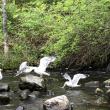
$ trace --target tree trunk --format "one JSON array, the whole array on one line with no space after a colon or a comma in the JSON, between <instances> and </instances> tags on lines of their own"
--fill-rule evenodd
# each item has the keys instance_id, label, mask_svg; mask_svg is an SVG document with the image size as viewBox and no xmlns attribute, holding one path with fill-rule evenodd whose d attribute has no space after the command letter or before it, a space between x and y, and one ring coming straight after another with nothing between
<instances>
[{"instance_id":1,"label":"tree trunk","mask_svg":"<svg viewBox=\"0 0 110 110\"><path fill-rule=\"evenodd\" d=\"M6 6L6 0L2 0L2 11L3 15L2 13L3 21L3 27L4 41L4 54L6 58L8 55L8 49L9 51L8 42L8 38L7 25L7 19Z\"/></svg>"}]
</instances>

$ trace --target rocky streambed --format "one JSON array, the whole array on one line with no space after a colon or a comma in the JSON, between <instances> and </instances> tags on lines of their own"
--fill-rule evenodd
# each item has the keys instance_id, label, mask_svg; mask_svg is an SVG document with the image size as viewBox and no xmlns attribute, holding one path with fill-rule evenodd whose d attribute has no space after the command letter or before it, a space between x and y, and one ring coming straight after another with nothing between
<instances>
[{"instance_id":1,"label":"rocky streambed","mask_svg":"<svg viewBox=\"0 0 110 110\"><path fill-rule=\"evenodd\" d=\"M109 104L102 105L98 105L96 102L98 98L98 97L95 93L96 88L99 87L100 83L101 80L104 79L110 78L110 75L105 75L105 77L102 76L104 75L99 75L97 78L97 74L94 74L90 73L92 77L88 79L85 81L82 80L81 82L86 82L85 86L83 86L79 88L71 88L73 89L66 87L65 89L61 88L63 85L65 81L59 72L52 72L50 77L48 77L44 78L46 84L43 84L44 89L37 87L42 91L36 90L35 88L36 88L34 85L33 89L34 88L35 90L28 91L28 88L23 89L22 82L20 77L14 77L14 72L10 71L3 74L4 78L0 81L0 85L2 83L6 84L5 87L8 90L3 93L4 94L6 95L3 95L9 98L9 99L7 102L0 105L0 110L15 110L20 107L26 108L24 109L27 110L43 110L43 105L44 101L53 97L62 95L66 95L69 100L70 104L72 104L74 109L75 110L109 110L110 108L108 105ZM9 88L6 86L7 84L9 87ZM99 82L98 80L99 77ZM30 87L32 87L31 85Z\"/></svg>"}]
</instances>

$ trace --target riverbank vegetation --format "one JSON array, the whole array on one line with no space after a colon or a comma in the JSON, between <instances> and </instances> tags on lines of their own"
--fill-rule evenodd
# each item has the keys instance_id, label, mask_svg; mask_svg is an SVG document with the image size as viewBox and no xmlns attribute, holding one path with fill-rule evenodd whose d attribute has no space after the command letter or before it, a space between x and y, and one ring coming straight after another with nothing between
<instances>
[{"instance_id":1,"label":"riverbank vegetation","mask_svg":"<svg viewBox=\"0 0 110 110\"><path fill-rule=\"evenodd\" d=\"M102 67L110 62L110 1L108 0L52 0L7 0L7 7L6 7L8 19L7 28L8 28L9 44L9 51L7 60L4 56L3 49L3 43L4 39L2 31L2 17L0 17L0 66L6 69L17 68L20 62L27 60L31 64L37 65L39 63L38 61L41 56L41 54L46 55L54 53L57 55L57 62L52 66L57 67L66 67L70 68L87 66L91 66ZM2 15L2 8L0 8L0 12ZM2 2L0 2L0 5L2 5Z\"/></svg>"}]
</instances>

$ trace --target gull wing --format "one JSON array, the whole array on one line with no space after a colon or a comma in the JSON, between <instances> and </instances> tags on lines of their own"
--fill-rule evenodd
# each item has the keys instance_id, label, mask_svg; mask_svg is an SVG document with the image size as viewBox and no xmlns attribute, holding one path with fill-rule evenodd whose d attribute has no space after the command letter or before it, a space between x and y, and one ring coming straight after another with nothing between
<instances>
[{"instance_id":1,"label":"gull wing","mask_svg":"<svg viewBox=\"0 0 110 110\"><path fill-rule=\"evenodd\" d=\"M71 81L71 78L66 72L63 76L64 78L70 81Z\"/></svg>"},{"instance_id":2,"label":"gull wing","mask_svg":"<svg viewBox=\"0 0 110 110\"><path fill-rule=\"evenodd\" d=\"M72 83L74 84L78 84L79 80L82 79L86 78L86 75L82 74L76 74L73 76Z\"/></svg>"},{"instance_id":3,"label":"gull wing","mask_svg":"<svg viewBox=\"0 0 110 110\"><path fill-rule=\"evenodd\" d=\"M20 75L26 68L27 66L27 61L23 62L22 62L19 68L19 71L17 71L16 76Z\"/></svg>"},{"instance_id":4,"label":"gull wing","mask_svg":"<svg viewBox=\"0 0 110 110\"><path fill-rule=\"evenodd\" d=\"M44 57L40 59L40 63L38 68L43 71L46 71L46 69L50 63L55 61L56 57L52 56L48 56L50 57Z\"/></svg>"}]
</instances>

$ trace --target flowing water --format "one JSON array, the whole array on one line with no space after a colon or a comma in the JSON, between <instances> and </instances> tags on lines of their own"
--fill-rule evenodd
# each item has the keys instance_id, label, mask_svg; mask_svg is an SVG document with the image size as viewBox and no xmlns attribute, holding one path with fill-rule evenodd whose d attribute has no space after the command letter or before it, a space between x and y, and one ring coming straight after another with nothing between
<instances>
[{"instance_id":1,"label":"flowing water","mask_svg":"<svg viewBox=\"0 0 110 110\"><path fill-rule=\"evenodd\" d=\"M17 110L15 109L19 106L24 106L25 108L25 110L43 110L42 107L42 105L45 100L55 96L62 95L66 94L65 95L67 96L71 103L73 103L74 107L74 109L72 110L110 110L110 108L104 107L100 107L95 105L95 100L96 102L97 97L94 93L95 89L94 87L85 87L77 89L71 89L67 88L63 89L61 87L63 86L64 82L63 77L62 79L61 75L51 75L48 80L47 83L47 88L53 92L54 94L51 96L45 95L47 94L41 95L40 95L36 98L31 98L27 100L23 101L20 100L18 90L19 92L18 86L18 82L19 84L20 78L18 77L14 77L14 73L13 75L11 72L7 72L9 73L3 74L4 75L4 79L1 81L0 82L4 82L9 84L10 88L10 89L12 92L10 104L6 105L0 105L0 110ZM94 104L91 104L92 103Z\"/></svg>"}]
</instances>

